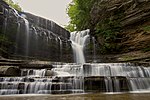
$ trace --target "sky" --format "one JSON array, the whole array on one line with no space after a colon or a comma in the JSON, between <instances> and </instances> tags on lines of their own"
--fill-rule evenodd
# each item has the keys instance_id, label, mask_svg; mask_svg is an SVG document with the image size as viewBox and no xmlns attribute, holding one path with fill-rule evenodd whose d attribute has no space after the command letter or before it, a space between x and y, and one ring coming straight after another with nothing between
<instances>
[{"instance_id":1,"label":"sky","mask_svg":"<svg viewBox=\"0 0 150 100\"><path fill-rule=\"evenodd\" d=\"M53 21L62 26L67 25L69 21L69 17L67 15L66 10L68 6L68 4L73 0L13 0L13 1L18 3L21 7L24 10L22 11L28 12L34 14L38 16L40 16Z\"/></svg>"}]
</instances>

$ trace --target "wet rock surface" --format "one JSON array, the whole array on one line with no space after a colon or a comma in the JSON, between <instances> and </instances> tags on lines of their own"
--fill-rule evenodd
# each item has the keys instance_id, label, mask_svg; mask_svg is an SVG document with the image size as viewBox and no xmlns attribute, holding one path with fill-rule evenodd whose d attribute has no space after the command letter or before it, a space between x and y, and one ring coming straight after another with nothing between
<instances>
[{"instance_id":1,"label":"wet rock surface","mask_svg":"<svg viewBox=\"0 0 150 100\"><path fill-rule=\"evenodd\" d=\"M10 58L10 57L18 59L39 59L55 61L65 61L72 62L72 52L71 45L69 41L70 33L66 30L54 22L47 19L42 18L29 13L21 12L17 11L2 1L0 1L0 10L1 14L0 16L1 20L0 29L0 34L2 37L5 33L5 38L8 39L8 43L3 43L0 50L0 54L5 57ZM2 47L4 46L5 48Z\"/></svg>"},{"instance_id":2,"label":"wet rock surface","mask_svg":"<svg viewBox=\"0 0 150 100\"><path fill-rule=\"evenodd\" d=\"M115 93L118 92L124 93L122 92L137 91L149 91L149 80L150 75L149 66L145 66L141 64L127 63L89 63L81 65L80 64L66 63L62 63L39 61L34 61L30 62L24 61L10 60L11 64L12 63L19 62L23 64L28 63L27 67L19 67L22 65L15 67L11 66L7 66L7 68L11 68L11 70L10 71L4 70L6 66L0 66L1 68L0 70L1 74L3 73L0 78L0 93L1 95L24 94L65 94L86 93L113 92ZM31 66L30 65L34 64L39 65L37 64L43 65L43 67L35 68ZM44 67L44 64L49 65L47 64L51 65L50 68L46 67ZM19 68L17 69L21 71L12 71L16 69L14 68ZM1 60L5 62L7 61L8 63L9 59L5 60Z\"/></svg>"}]
</instances>

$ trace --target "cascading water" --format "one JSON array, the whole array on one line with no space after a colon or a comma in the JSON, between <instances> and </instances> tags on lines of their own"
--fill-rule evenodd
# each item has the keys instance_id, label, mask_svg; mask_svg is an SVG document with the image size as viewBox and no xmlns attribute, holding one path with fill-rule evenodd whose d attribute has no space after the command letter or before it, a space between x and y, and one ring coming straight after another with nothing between
<instances>
[{"instance_id":1,"label":"cascading water","mask_svg":"<svg viewBox=\"0 0 150 100\"><path fill-rule=\"evenodd\" d=\"M51 65L53 67L49 68L33 69L21 69L20 77L0 77L0 95L19 94L56 94L71 93L106 92L115 92L138 91L150 91L150 68L141 66L134 66L133 64L127 63L85 63L84 50L86 45L89 38L89 30L78 32L73 32L69 34L71 35L70 39L74 54L76 64L66 63L57 64L55 63ZM55 43L50 46L54 48L52 54L54 53L57 46L59 48L57 56L58 54L61 60L62 58L62 50L64 50L63 46L62 37L59 32L64 33L58 29L58 25L53 22L47 20L43 21L40 17L36 21L32 19L33 22L30 26L32 26L35 35L34 39L37 40L35 44L40 47L41 46L46 45L50 42ZM19 14L15 9L11 8L14 15L19 21L19 19L23 20L25 28L25 45L25 50L27 57L29 52L29 23L25 16ZM6 9L2 12L5 12L7 16L4 20L3 28L4 32L8 29L7 26L9 20L7 18L10 12ZM96 51L95 53L96 46L94 36L93 39L93 59L96 60ZM18 25L16 42L18 42L19 37L20 33L21 22L17 23ZM40 22L45 22L46 26L42 26ZM41 41L47 41L42 43ZM38 27L35 25L39 25Z\"/></svg>"},{"instance_id":2,"label":"cascading water","mask_svg":"<svg viewBox=\"0 0 150 100\"><path fill-rule=\"evenodd\" d=\"M101 92L115 92L136 91L150 91L150 72L149 67L135 66L133 64L127 63L101 63L97 64L97 63L92 64L88 63L82 65L78 64L71 64L67 63L69 64L53 64L53 68L51 70L47 69L22 69L21 76L22 77L0 77L0 94L2 95L15 94L44 94L75 93L85 93L98 91ZM49 72L49 76L45 76L48 74Z\"/></svg>"},{"instance_id":3,"label":"cascading water","mask_svg":"<svg viewBox=\"0 0 150 100\"><path fill-rule=\"evenodd\" d=\"M69 34L71 34L70 39L72 43L72 45L71 43L74 55L75 63L81 63L81 64L85 63L84 50L84 48L86 44L86 42L89 37L89 32L90 32L88 28L87 30L79 32L73 32Z\"/></svg>"},{"instance_id":4,"label":"cascading water","mask_svg":"<svg viewBox=\"0 0 150 100\"><path fill-rule=\"evenodd\" d=\"M25 43L26 41L25 46L25 50L26 48L25 52L26 50L25 55L26 56L28 56L29 50L29 23L27 19L26 20L25 15L21 15L21 17L24 21L25 25L25 29L26 39Z\"/></svg>"},{"instance_id":5,"label":"cascading water","mask_svg":"<svg viewBox=\"0 0 150 100\"><path fill-rule=\"evenodd\" d=\"M60 59L62 59L62 47L63 49L62 45L63 47L62 41L60 37L58 37L59 41L60 51Z\"/></svg>"},{"instance_id":6,"label":"cascading water","mask_svg":"<svg viewBox=\"0 0 150 100\"><path fill-rule=\"evenodd\" d=\"M18 21L18 25L16 38L16 43L15 54L19 53L18 52L18 47L17 49L18 46L20 34L19 35L20 31L20 23Z\"/></svg>"},{"instance_id":7,"label":"cascading water","mask_svg":"<svg viewBox=\"0 0 150 100\"><path fill-rule=\"evenodd\" d=\"M9 11L7 9L3 8L3 12L6 16L4 19L3 28L3 32L6 33L7 27L7 20L9 19L7 19L9 15Z\"/></svg>"},{"instance_id":8,"label":"cascading water","mask_svg":"<svg viewBox=\"0 0 150 100\"><path fill-rule=\"evenodd\" d=\"M27 69L22 69L21 76L29 76L33 77L31 76L36 77L44 77L45 75L46 70L44 69L39 70Z\"/></svg>"},{"instance_id":9,"label":"cascading water","mask_svg":"<svg viewBox=\"0 0 150 100\"><path fill-rule=\"evenodd\" d=\"M5 37L7 37L13 42L12 46L7 47L9 52L11 52L11 56L16 57L18 60L18 57L25 58L50 59L48 60L55 61L62 61L66 59L67 59L67 62L71 62L72 60L73 59L69 59L72 55L71 56L72 51L70 49L70 43L68 40L70 37L70 33L66 30L54 22L50 20L45 19L41 17L36 16L32 14L24 12L20 12L16 10L8 5L2 4L0 2L0 5L2 5L2 18L5 18L1 21L3 21L2 28L3 28L1 34L5 33ZM64 44L65 43L69 46L63 46ZM67 58L63 59L61 59L65 57ZM68 47L67 48L67 49L64 48Z\"/></svg>"},{"instance_id":10,"label":"cascading water","mask_svg":"<svg viewBox=\"0 0 150 100\"><path fill-rule=\"evenodd\" d=\"M21 76L22 77L0 77L0 95L18 94L48 94L53 93L51 94L60 93L74 93L83 92L83 82L80 77L75 77L70 74L67 75L69 76L63 77L62 75L60 76L58 75L66 73L65 72L65 71L60 68L58 72L57 69L53 69L53 71L57 73L56 75L52 77L53 76L45 77L47 71L46 69L38 70L40 69L35 70L31 69L22 69ZM70 68L74 67L74 65L70 65L66 66L66 65L64 66L69 67L67 71L71 70ZM61 73L62 70L62 72L64 71L64 73ZM57 66L59 66L58 64ZM57 71L54 71L55 70Z\"/></svg>"},{"instance_id":11,"label":"cascading water","mask_svg":"<svg viewBox=\"0 0 150 100\"><path fill-rule=\"evenodd\" d=\"M93 47L93 62L96 62L96 41L95 37L92 37Z\"/></svg>"},{"instance_id":12,"label":"cascading water","mask_svg":"<svg viewBox=\"0 0 150 100\"><path fill-rule=\"evenodd\" d=\"M17 12L14 8L10 8L12 9L12 13L17 17L17 21L20 21L19 20L20 17L24 22L25 28L25 39L26 37L25 42L25 56L28 56L29 50L29 23L27 19L24 17L27 17L23 14L20 15L18 12L18 10ZM18 42L18 40L19 36L18 38L19 34L20 33L18 33L20 29L20 23L18 22L18 27L17 32L17 36L16 37ZM16 51L17 51L17 50L16 49Z\"/></svg>"}]
</instances>

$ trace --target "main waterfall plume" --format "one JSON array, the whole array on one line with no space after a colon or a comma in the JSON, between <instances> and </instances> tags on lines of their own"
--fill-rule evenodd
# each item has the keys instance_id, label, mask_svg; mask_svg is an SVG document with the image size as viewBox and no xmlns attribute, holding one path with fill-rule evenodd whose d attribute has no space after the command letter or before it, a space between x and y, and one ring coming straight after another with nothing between
<instances>
[{"instance_id":1,"label":"main waterfall plume","mask_svg":"<svg viewBox=\"0 0 150 100\"><path fill-rule=\"evenodd\" d=\"M84 48L86 44L88 37L89 39L89 34L90 30L88 29L83 31L77 32L76 31L71 33L70 32L71 36L70 39L72 43L72 48L73 50L75 63L81 63L81 64L85 63L84 50Z\"/></svg>"}]
</instances>

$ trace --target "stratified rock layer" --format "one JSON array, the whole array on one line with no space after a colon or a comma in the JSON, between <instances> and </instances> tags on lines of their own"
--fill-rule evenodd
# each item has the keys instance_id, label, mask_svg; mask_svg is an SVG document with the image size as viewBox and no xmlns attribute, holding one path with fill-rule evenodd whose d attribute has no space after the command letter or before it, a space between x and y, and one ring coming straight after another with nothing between
<instances>
[{"instance_id":1,"label":"stratified rock layer","mask_svg":"<svg viewBox=\"0 0 150 100\"><path fill-rule=\"evenodd\" d=\"M54 22L32 14L23 12L16 11L16 10L12 8L4 2L0 0L0 35L5 37L6 38L8 42L1 44L0 55L7 57L14 56L12 57L18 58L25 59L23 58L34 59L39 59L55 61L59 61L72 62L72 51L71 46L69 41L70 33L66 30Z\"/></svg>"}]
</instances>

